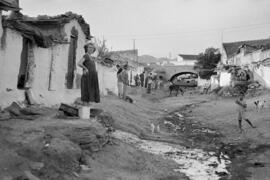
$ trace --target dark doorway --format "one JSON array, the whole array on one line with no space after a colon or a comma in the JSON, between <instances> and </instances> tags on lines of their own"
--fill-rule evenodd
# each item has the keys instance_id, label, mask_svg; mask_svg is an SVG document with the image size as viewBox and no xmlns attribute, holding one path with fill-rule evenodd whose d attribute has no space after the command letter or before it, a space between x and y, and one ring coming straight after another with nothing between
<instances>
[{"instance_id":1,"label":"dark doorway","mask_svg":"<svg viewBox=\"0 0 270 180\"><path fill-rule=\"evenodd\" d=\"M76 53L78 37L78 30L74 27L72 27L71 31L70 42L68 58L68 69L66 79L66 85L68 89L72 89L73 87L75 74L76 66Z\"/></svg>"},{"instance_id":2,"label":"dark doorway","mask_svg":"<svg viewBox=\"0 0 270 180\"><path fill-rule=\"evenodd\" d=\"M28 75L27 76L28 68L28 57L29 45L30 41L28 39L24 38L23 39L23 46L21 54L21 59L19 72L17 86L18 89L24 89L25 87L25 85L27 81Z\"/></svg>"}]
</instances>

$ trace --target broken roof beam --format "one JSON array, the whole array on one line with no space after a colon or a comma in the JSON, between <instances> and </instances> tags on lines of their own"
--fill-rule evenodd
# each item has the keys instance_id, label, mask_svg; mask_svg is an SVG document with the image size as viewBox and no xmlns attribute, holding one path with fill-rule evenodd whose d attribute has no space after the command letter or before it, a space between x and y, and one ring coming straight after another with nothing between
<instances>
[{"instance_id":1,"label":"broken roof beam","mask_svg":"<svg viewBox=\"0 0 270 180\"><path fill-rule=\"evenodd\" d=\"M10 11L8 10L14 11L18 11L22 9L20 7L19 9L18 1L14 1L12 2L5 0L0 0L0 10L1 10Z\"/></svg>"}]
</instances>

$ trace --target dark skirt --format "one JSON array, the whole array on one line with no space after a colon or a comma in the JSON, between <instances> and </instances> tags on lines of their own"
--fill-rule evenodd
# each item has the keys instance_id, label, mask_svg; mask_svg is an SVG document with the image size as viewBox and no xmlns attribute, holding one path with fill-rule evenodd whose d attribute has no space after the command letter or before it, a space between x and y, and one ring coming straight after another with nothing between
<instances>
[{"instance_id":1,"label":"dark skirt","mask_svg":"<svg viewBox=\"0 0 270 180\"><path fill-rule=\"evenodd\" d=\"M83 74L81 80L81 100L84 102L94 102L98 103L100 102L100 98L99 85L97 72L90 71L86 74Z\"/></svg>"}]
</instances>

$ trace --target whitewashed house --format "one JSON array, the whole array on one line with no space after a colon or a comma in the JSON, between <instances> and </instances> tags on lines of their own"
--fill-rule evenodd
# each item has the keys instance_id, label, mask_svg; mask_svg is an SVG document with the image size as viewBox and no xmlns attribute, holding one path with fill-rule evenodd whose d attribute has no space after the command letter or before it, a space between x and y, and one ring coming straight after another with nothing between
<instances>
[{"instance_id":1,"label":"whitewashed house","mask_svg":"<svg viewBox=\"0 0 270 180\"><path fill-rule=\"evenodd\" d=\"M6 106L15 101L23 101L25 98L25 90L29 89L33 92L36 103L42 103L46 105L52 105L62 103L71 103L80 96L80 80L82 72L81 68L77 68L77 62L81 59L85 52L83 47L91 38L89 25L85 21L82 16L70 12L65 14L52 17L46 16L40 16L36 18L32 18L26 17L18 12L12 14L10 17L3 19L3 32L1 37L0 58L1 56L0 67L0 95L1 99L0 106ZM101 94L107 94L108 89L117 94L116 85L116 77L112 76L116 71L113 68L97 63L98 74L99 78ZM115 82L115 87L109 83Z\"/></svg>"}]
</instances>

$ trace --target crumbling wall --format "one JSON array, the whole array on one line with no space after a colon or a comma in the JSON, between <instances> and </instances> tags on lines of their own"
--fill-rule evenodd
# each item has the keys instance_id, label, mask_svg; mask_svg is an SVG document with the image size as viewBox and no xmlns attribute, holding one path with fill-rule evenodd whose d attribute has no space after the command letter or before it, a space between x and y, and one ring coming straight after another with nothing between
<instances>
[{"instance_id":1,"label":"crumbling wall","mask_svg":"<svg viewBox=\"0 0 270 180\"><path fill-rule=\"evenodd\" d=\"M5 106L9 105L13 101L17 100L21 101L24 100L24 91L18 90L17 88L18 76L19 72L20 62L23 40L22 36L18 33L12 30L8 29L6 29L5 43L5 48L0 48L0 102L0 106Z\"/></svg>"},{"instance_id":2,"label":"crumbling wall","mask_svg":"<svg viewBox=\"0 0 270 180\"><path fill-rule=\"evenodd\" d=\"M39 101L47 105L51 105L58 104L62 102L66 103L70 103L74 102L76 98L80 97L80 89L77 89L75 81L76 77L74 79L74 87L71 89L67 89L66 84L66 77L68 65L68 56L69 44L57 44L47 49L43 48L35 47L34 51L34 55L36 58L36 70L35 81L33 87L33 91L36 96L35 98ZM66 38L70 41L70 35L72 27L75 27L78 31L78 40L76 56L76 64L84 54L83 47L85 43L85 36L79 24L75 21L72 21L64 26L64 30L67 35ZM75 74L82 74L81 68L76 67Z\"/></svg>"},{"instance_id":3,"label":"crumbling wall","mask_svg":"<svg viewBox=\"0 0 270 180\"><path fill-rule=\"evenodd\" d=\"M34 63L33 70L33 78L29 87L32 91L34 96L34 100L38 103L44 104L48 106L63 103L73 103L80 95L80 90L78 87L76 80L79 81L82 74L82 69L77 66L78 61L82 58L85 52L83 46L85 45L86 37L77 21L74 20L64 26L64 30L69 43L72 28L75 27L78 31L78 39L76 55L76 67L74 72L75 76L74 81L74 87L71 89L67 89L66 84L66 77L68 65L68 58L69 44L55 44L48 48L41 48L34 44L33 47L33 58ZM0 99L1 97L0 106L6 107L13 101L22 101L25 99L24 90L17 89L18 75L19 73L23 40L22 36L17 32L7 28L6 39L6 46L4 50L1 49L0 58L1 56L0 67ZM116 70L97 63L97 68L101 94L107 95L108 90L118 95L117 86Z\"/></svg>"},{"instance_id":4,"label":"crumbling wall","mask_svg":"<svg viewBox=\"0 0 270 180\"><path fill-rule=\"evenodd\" d=\"M74 102L76 98L80 97L80 89L77 90L74 82L74 88L68 90L66 87L66 76L68 64L68 52L69 44L56 44L49 48L41 48L36 45L33 46L33 53L35 64L34 76L33 81L31 84L31 88L36 102L45 104L46 105L51 105L58 104L62 102L66 103L70 103ZM1 57L0 66L0 99L1 97L0 106L4 107L9 105L12 101L22 101L25 99L24 90L17 90L17 84L20 65L23 40L22 36L17 32L7 28L6 39L6 46L4 49L0 49L0 59ZM79 32L77 53L76 54L76 61L77 63L84 54L83 46L85 43L86 38L79 24L75 21L72 21L64 26L67 36L69 41L71 29L74 25ZM82 74L81 69L77 67L75 74L79 73ZM52 58L55 62L52 64ZM53 73L52 71L52 66L53 64Z\"/></svg>"},{"instance_id":5,"label":"crumbling wall","mask_svg":"<svg viewBox=\"0 0 270 180\"><path fill-rule=\"evenodd\" d=\"M100 93L103 95L107 95L108 91L108 90L113 92L114 94L118 94L117 83L117 78L116 73L117 73L116 69L104 66L98 63L96 63L96 65L98 73L99 83Z\"/></svg>"},{"instance_id":6,"label":"crumbling wall","mask_svg":"<svg viewBox=\"0 0 270 180\"><path fill-rule=\"evenodd\" d=\"M270 67L264 66L260 66L260 67L255 69L254 72L254 79L255 81L259 81L264 87L269 88L270 88Z\"/></svg>"}]
</instances>

